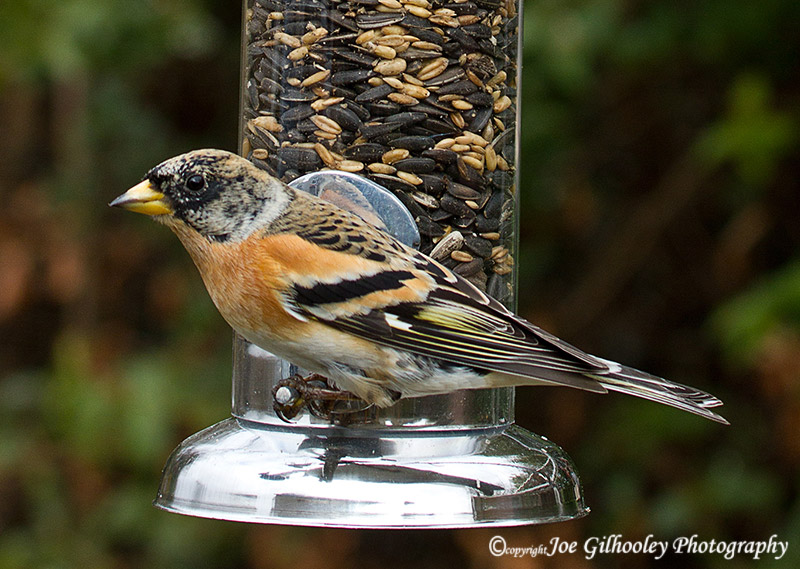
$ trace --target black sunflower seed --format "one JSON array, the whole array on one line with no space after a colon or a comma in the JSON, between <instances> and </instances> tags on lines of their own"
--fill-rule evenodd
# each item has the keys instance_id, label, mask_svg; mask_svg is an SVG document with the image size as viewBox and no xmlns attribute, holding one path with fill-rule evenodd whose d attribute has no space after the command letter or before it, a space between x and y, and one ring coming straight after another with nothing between
<instances>
[{"instance_id":1,"label":"black sunflower seed","mask_svg":"<svg viewBox=\"0 0 800 569\"><path fill-rule=\"evenodd\" d=\"M451 10L460 16L463 15L471 15L476 14L478 10L478 6L474 2L468 1L469 2L457 3L450 3L445 5L444 8Z\"/></svg>"},{"instance_id":2,"label":"black sunflower seed","mask_svg":"<svg viewBox=\"0 0 800 569\"><path fill-rule=\"evenodd\" d=\"M425 127L433 132L445 135L455 134L461 130L460 128L455 125L449 120L441 120L434 118L430 118L423 123Z\"/></svg>"},{"instance_id":3,"label":"black sunflower seed","mask_svg":"<svg viewBox=\"0 0 800 569\"><path fill-rule=\"evenodd\" d=\"M495 218L488 218L482 213L477 215L474 228L476 232L481 233L485 233L497 231L499 229L500 225L499 219Z\"/></svg>"},{"instance_id":4,"label":"black sunflower seed","mask_svg":"<svg viewBox=\"0 0 800 569\"><path fill-rule=\"evenodd\" d=\"M484 91L477 91L467 96L466 100L472 104L478 106L489 106L493 105L494 101L493 97L488 93Z\"/></svg>"},{"instance_id":5,"label":"black sunflower seed","mask_svg":"<svg viewBox=\"0 0 800 569\"><path fill-rule=\"evenodd\" d=\"M277 149L277 158L289 168L296 168L300 170L309 170L316 169L322 166L322 162L318 154L312 149L288 146Z\"/></svg>"},{"instance_id":6,"label":"black sunflower seed","mask_svg":"<svg viewBox=\"0 0 800 569\"><path fill-rule=\"evenodd\" d=\"M315 114L314 109L308 104L303 104L291 107L288 110L281 114L280 121L283 124L287 124L296 123Z\"/></svg>"},{"instance_id":7,"label":"black sunflower seed","mask_svg":"<svg viewBox=\"0 0 800 569\"><path fill-rule=\"evenodd\" d=\"M492 252L492 244L489 240L473 235L466 235L464 243L464 247L474 254L484 259L488 258Z\"/></svg>"},{"instance_id":8,"label":"black sunflower seed","mask_svg":"<svg viewBox=\"0 0 800 569\"><path fill-rule=\"evenodd\" d=\"M488 278L486 289L486 293L494 298L500 299L506 297L510 291L506 286L506 282L500 275L493 273Z\"/></svg>"},{"instance_id":9,"label":"black sunflower seed","mask_svg":"<svg viewBox=\"0 0 800 569\"><path fill-rule=\"evenodd\" d=\"M413 15L408 12L402 20L402 24L411 28L418 29L422 29L429 28L431 24L427 19Z\"/></svg>"},{"instance_id":10,"label":"black sunflower seed","mask_svg":"<svg viewBox=\"0 0 800 569\"><path fill-rule=\"evenodd\" d=\"M492 37L492 33L490 28L484 24L481 23L471 24L472 25L462 26L460 29L471 36L477 38L487 38L487 39Z\"/></svg>"},{"instance_id":11,"label":"black sunflower seed","mask_svg":"<svg viewBox=\"0 0 800 569\"><path fill-rule=\"evenodd\" d=\"M431 238L434 237L438 237L444 235L444 229L437 223L427 216L418 216L415 220L417 224L419 232L424 236Z\"/></svg>"},{"instance_id":12,"label":"black sunflower seed","mask_svg":"<svg viewBox=\"0 0 800 569\"><path fill-rule=\"evenodd\" d=\"M385 118L386 122L395 123L399 123L402 125L408 125L422 121L428 118L427 114L422 112L401 112Z\"/></svg>"},{"instance_id":13,"label":"black sunflower seed","mask_svg":"<svg viewBox=\"0 0 800 569\"><path fill-rule=\"evenodd\" d=\"M452 196L461 200L476 200L481 197L481 193L478 191L468 186L448 180L446 186L446 191Z\"/></svg>"},{"instance_id":14,"label":"black sunflower seed","mask_svg":"<svg viewBox=\"0 0 800 569\"><path fill-rule=\"evenodd\" d=\"M369 120L371 115L367 109L361 105L352 100L347 100L341 104L342 106L348 109L353 111L359 118L362 122Z\"/></svg>"},{"instance_id":15,"label":"black sunflower seed","mask_svg":"<svg viewBox=\"0 0 800 569\"><path fill-rule=\"evenodd\" d=\"M460 48L465 50L469 53L479 51L479 47L475 38L467 33L461 28L449 28L446 32L447 35L460 45Z\"/></svg>"},{"instance_id":16,"label":"black sunflower seed","mask_svg":"<svg viewBox=\"0 0 800 569\"><path fill-rule=\"evenodd\" d=\"M423 181L423 187L425 191L438 198L445 191L446 185L446 180L443 176L435 174L417 174Z\"/></svg>"},{"instance_id":17,"label":"black sunflower seed","mask_svg":"<svg viewBox=\"0 0 800 569\"><path fill-rule=\"evenodd\" d=\"M274 114L280 113L287 109L288 107L287 103L279 101L274 94L261 93L258 97L258 107L260 111L268 112Z\"/></svg>"},{"instance_id":18,"label":"black sunflower seed","mask_svg":"<svg viewBox=\"0 0 800 569\"><path fill-rule=\"evenodd\" d=\"M305 136L315 132L319 128L310 118L306 118L299 121L296 125L297 130Z\"/></svg>"},{"instance_id":19,"label":"black sunflower seed","mask_svg":"<svg viewBox=\"0 0 800 569\"><path fill-rule=\"evenodd\" d=\"M418 174L427 174L433 172L436 165L435 161L429 158L421 158L411 157L399 160L392 164L399 170Z\"/></svg>"},{"instance_id":20,"label":"black sunflower seed","mask_svg":"<svg viewBox=\"0 0 800 569\"><path fill-rule=\"evenodd\" d=\"M480 38L482 39L478 39L478 44L480 51L484 54L497 59L502 58L504 54L503 49L488 39Z\"/></svg>"},{"instance_id":21,"label":"black sunflower seed","mask_svg":"<svg viewBox=\"0 0 800 569\"><path fill-rule=\"evenodd\" d=\"M473 117L470 121L469 126L469 131L479 133L486 127L493 115L493 111L492 107L485 107L476 110Z\"/></svg>"},{"instance_id":22,"label":"black sunflower seed","mask_svg":"<svg viewBox=\"0 0 800 569\"><path fill-rule=\"evenodd\" d=\"M404 148L415 153L419 153L433 146L435 141L429 136L402 136L392 141L391 147L392 146L396 148Z\"/></svg>"},{"instance_id":23,"label":"black sunflower seed","mask_svg":"<svg viewBox=\"0 0 800 569\"><path fill-rule=\"evenodd\" d=\"M321 52L326 53L340 61L344 61L356 64L360 66L369 67L373 66L377 59L376 57L364 52L345 48L343 47L333 47Z\"/></svg>"},{"instance_id":24,"label":"black sunflower seed","mask_svg":"<svg viewBox=\"0 0 800 569\"><path fill-rule=\"evenodd\" d=\"M362 121L359 116L351 109L341 105L335 105L328 108L322 113L337 122L342 128L352 131L356 131L362 126Z\"/></svg>"},{"instance_id":25,"label":"black sunflower seed","mask_svg":"<svg viewBox=\"0 0 800 569\"><path fill-rule=\"evenodd\" d=\"M387 95L395 91L392 87L385 83L369 89L356 96L354 100L358 102L371 102L385 98Z\"/></svg>"},{"instance_id":26,"label":"black sunflower seed","mask_svg":"<svg viewBox=\"0 0 800 569\"><path fill-rule=\"evenodd\" d=\"M463 277L468 277L472 276L476 274L483 269L483 260L479 258L473 258L472 260L464 263L460 263L453 268L453 271Z\"/></svg>"},{"instance_id":27,"label":"black sunflower seed","mask_svg":"<svg viewBox=\"0 0 800 569\"><path fill-rule=\"evenodd\" d=\"M476 92L478 90L478 86L469 80L460 80L447 85L442 86L437 92L439 96L443 95L454 94L466 96Z\"/></svg>"},{"instance_id":28,"label":"black sunflower seed","mask_svg":"<svg viewBox=\"0 0 800 569\"><path fill-rule=\"evenodd\" d=\"M286 140L293 143L304 142L306 141L306 137L298 129L294 128L295 129L289 129L286 133Z\"/></svg>"},{"instance_id":29,"label":"black sunflower seed","mask_svg":"<svg viewBox=\"0 0 800 569\"><path fill-rule=\"evenodd\" d=\"M502 299L509 299L510 258L500 264L486 260L494 246L505 244L512 226L501 221L510 215L515 177L516 67L519 21L514 6L500 0L437 0L429 5L434 21L405 9L397 12L383 12L387 0L251 0L246 30L246 79L241 112L251 161L286 182L325 165L316 150L296 143L321 143L336 155L371 166L360 173L393 191L416 219L422 237L421 250L432 251L434 240L457 228L465 237L462 257L445 259L445 263L480 288ZM395 78L413 86L419 76L430 95L409 107L400 86L372 69L380 59L361 38L366 30L375 30L374 40L386 34L407 34L406 43L396 52L406 63L404 74ZM407 157L391 161L396 174L374 173L392 148L408 151ZM477 147L470 134L480 135L491 144L492 161L485 159L483 168L473 159L490 149ZM275 118L283 128L266 131L252 120L264 116ZM321 127L314 114L336 121L342 132ZM441 140L461 137L456 151L435 146ZM325 78L303 86L303 80L326 69L330 72ZM503 97L504 110L494 113L497 97ZM386 27L399 24L406 30L383 31ZM328 32L305 35L322 27ZM290 36L275 39L279 31ZM303 44L308 51L296 51Z\"/></svg>"},{"instance_id":30,"label":"black sunflower seed","mask_svg":"<svg viewBox=\"0 0 800 569\"><path fill-rule=\"evenodd\" d=\"M403 123L397 122L372 122L370 123L363 123L359 130L362 136L367 139L371 139L381 135L389 133L402 128Z\"/></svg>"},{"instance_id":31,"label":"black sunflower seed","mask_svg":"<svg viewBox=\"0 0 800 569\"><path fill-rule=\"evenodd\" d=\"M493 58L485 55L482 55L471 60L466 64L466 68L482 80L487 80L495 75L497 71Z\"/></svg>"},{"instance_id":32,"label":"black sunflower seed","mask_svg":"<svg viewBox=\"0 0 800 569\"><path fill-rule=\"evenodd\" d=\"M446 193L441 197L441 208L459 217L462 216L468 215L471 210L464 202L465 201L456 198L451 195Z\"/></svg>"},{"instance_id":33,"label":"black sunflower seed","mask_svg":"<svg viewBox=\"0 0 800 569\"><path fill-rule=\"evenodd\" d=\"M328 10L324 12L330 22L341 27L354 32L360 30L355 20L337 11Z\"/></svg>"},{"instance_id":34,"label":"black sunflower seed","mask_svg":"<svg viewBox=\"0 0 800 569\"><path fill-rule=\"evenodd\" d=\"M447 116L448 112L447 110L434 106L426 102L422 102L414 106L415 112L423 112L429 115L439 117L443 117Z\"/></svg>"},{"instance_id":35,"label":"black sunflower seed","mask_svg":"<svg viewBox=\"0 0 800 569\"><path fill-rule=\"evenodd\" d=\"M440 209L431 212L430 217L433 221L439 222L443 222L448 220L452 218L452 214L440 208Z\"/></svg>"},{"instance_id":36,"label":"black sunflower seed","mask_svg":"<svg viewBox=\"0 0 800 569\"><path fill-rule=\"evenodd\" d=\"M474 188L482 188L485 183L484 179L479 172L469 165L460 157L458 157L456 163L459 180L465 184Z\"/></svg>"},{"instance_id":37,"label":"black sunflower seed","mask_svg":"<svg viewBox=\"0 0 800 569\"><path fill-rule=\"evenodd\" d=\"M364 103L364 107L372 114L378 116L391 116L401 111L402 107L398 104L388 100L381 100L368 103Z\"/></svg>"},{"instance_id":38,"label":"black sunflower seed","mask_svg":"<svg viewBox=\"0 0 800 569\"><path fill-rule=\"evenodd\" d=\"M446 149L431 148L422 152L422 156L428 158L432 159L439 164L447 166L455 163L458 156L456 152Z\"/></svg>"},{"instance_id":39,"label":"black sunflower seed","mask_svg":"<svg viewBox=\"0 0 800 569\"><path fill-rule=\"evenodd\" d=\"M349 159L356 160L369 163L374 162L379 162L384 153L388 151L388 147L374 143L362 143L360 144L352 145L343 152L344 156Z\"/></svg>"},{"instance_id":40,"label":"black sunflower seed","mask_svg":"<svg viewBox=\"0 0 800 569\"><path fill-rule=\"evenodd\" d=\"M369 140L382 145L391 146L392 141L403 136L403 132L393 131L383 134L379 135Z\"/></svg>"},{"instance_id":41,"label":"black sunflower seed","mask_svg":"<svg viewBox=\"0 0 800 569\"><path fill-rule=\"evenodd\" d=\"M431 43L435 43L441 45L444 43L445 38L441 35L433 30L426 27L422 27L414 30L413 35L422 41L426 41Z\"/></svg>"},{"instance_id":42,"label":"black sunflower seed","mask_svg":"<svg viewBox=\"0 0 800 569\"><path fill-rule=\"evenodd\" d=\"M504 199L502 191L494 191L488 200L484 207L484 211L483 212L486 217L491 220L499 220L502 211L502 207Z\"/></svg>"},{"instance_id":43,"label":"black sunflower seed","mask_svg":"<svg viewBox=\"0 0 800 569\"><path fill-rule=\"evenodd\" d=\"M284 25L271 29L270 32L277 32L279 31L290 35L297 36L302 35L306 30L306 22L308 14L303 12L293 11L295 12L284 12Z\"/></svg>"},{"instance_id":44,"label":"black sunflower seed","mask_svg":"<svg viewBox=\"0 0 800 569\"><path fill-rule=\"evenodd\" d=\"M466 214L455 219L452 222L453 225L462 229L465 229L471 226L476 218L476 215L474 211L470 209Z\"/></svg>"},{"instance_id":45,"label":"black sunflower seed","mask_svg":"<svg viewBox=\"0 0 800 569\"><path fill-rule=\"evenodd\" d=\"M493 186L500 189L508 188L512 186L514 182L512 174L506 171L497 170L489 174L489 178Z\"/></svg>"},{"instance_id":46,"label":"black sunflower seed","mask_svg":"<svg viewBox=\"0 0 800 569\"><path fill-rule=\"evenodd\" d=\"M314 65L300 65L293 67L289 68L285 73L286 79L293 79L302 80L320 71L318 67Z\"/></svg>"},{"instance_id":47,"label":"black sunflower seed","mask_svg":"<svg viewBox=\"0 0 800 569\"><path fill-rule=\"evenodd\" d=\"M349 85L362 82L367 80L376 74L370 69L353 69L349 70L345 70L339 71L331 75L330 79L330 83L336 86Z\"/></svg>"},{"instance_id":48,"label":"black sunflower seed","mask_svg":"<svg viewBox=\"0 0 800 569\"><path fill-rule=\"evenodd\" d=\"M410 126L405 130L405 134L410 136L430 138L432 144L436 143L436 138L441 136L440 134L435 132L432 130L425 127L423 123Z\"/></svg>"},{"instance_id":49,"label":"black sunflower seed","mask_svg":"<svg viewBox=\"0 0 800 569\"><path fill-rule=\"evenodd\" d=\"M307 18L308 17L322 12L320 11L327 9L327 2L320 0L293 0L286 2L286 6L297 10L303 10Z\"/></svg>"},{"instance_id":50,"label":"black sunflower seed","mask_svg":"<svg viewBox=\"0 0 800 569\"><path fill-rule=\"evenodd\" d=\"M279 95L283 94L286 90L282 85L273 79L269 77L263 77L260 81L258 86L262 92L266 93Z\"/></svg>"}]
</instances>

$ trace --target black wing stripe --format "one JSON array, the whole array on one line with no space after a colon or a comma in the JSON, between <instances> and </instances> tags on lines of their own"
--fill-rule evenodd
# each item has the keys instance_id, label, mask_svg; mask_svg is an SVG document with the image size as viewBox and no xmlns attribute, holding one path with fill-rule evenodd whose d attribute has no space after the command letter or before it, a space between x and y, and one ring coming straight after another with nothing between
<instances>
[{"instance_id":1,"label":"black wing stripe","mask_svg":"<svg viewBox=\"0 0 800 569\"><path fill-rule=\"evenodd\" d=\"M296 303L309 307L325 304L342 302L361 297L373 292L391 290L402 288L405 280L413 279L414 275L410 271L397 270L393 271L383 271L370 276L362 276L356 279L341 281L337 283L317 283L310 287L295 285L295 292L294 296Z\"/></svg>"},{"instance_id":2,"label":"black wing stripe","mask_svg":"<svg viewBox=\"0 0 800 569\"><path fill-rule=\"evenodd\" d=\"M336 328L387 346L461 365L497 372L552 381L595 391L605 391L594 378L584 377L586 373L604 374L610 370L605 362L583 353L512 314L505 307L438 263L417 253L411 257L413 267L406 270L386 270L373 275L336 283L318 283L309 287L295 287L294 304L300 310ZM420 303L403 303L365 314L337 315L325 319L325 305L357 299L373 292L400 289L417 271L427 273L434 281L427 298ZM344 245L327 241L326 235L303 236L319 243L321 236L327 248L338 249Z\"/></svg>"}]
</instances>

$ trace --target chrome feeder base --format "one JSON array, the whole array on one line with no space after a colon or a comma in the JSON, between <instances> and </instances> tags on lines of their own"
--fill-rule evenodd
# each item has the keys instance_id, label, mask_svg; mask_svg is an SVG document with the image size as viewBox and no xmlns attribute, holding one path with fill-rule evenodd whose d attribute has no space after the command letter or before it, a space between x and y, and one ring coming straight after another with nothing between
<instances>
[{"instance_id":1,"label":"chrome feeder base","mask_svg":"<svg viewBox=\"0 0 800 569\"><path fill-rule=\"evenodd\" d=\"M171 454L164 469L155 506L164 510L186 515L245 522L350 528L455 528L533 524L575 519L587 514L575 465L563 450L550 441L513 424L514 388L461 391L450 394L402 400L388 409L371 408L347 415L348 426L338 426L305 412L288 425L274 413L271 392L276 382L299 371L293 366L237 336L234 340L232 417L189 437ZM313 183L327 182L334 174L311 174ZM363 191L362 177L343 177Z\"/></svg>"}]
</instances>

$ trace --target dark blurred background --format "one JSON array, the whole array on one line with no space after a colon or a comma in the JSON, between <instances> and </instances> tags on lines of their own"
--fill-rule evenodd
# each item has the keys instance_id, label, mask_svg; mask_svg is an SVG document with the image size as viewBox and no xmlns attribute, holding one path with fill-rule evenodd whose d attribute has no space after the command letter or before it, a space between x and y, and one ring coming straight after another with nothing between
<instances>
[{"instance_id":1,"label":"dark blurred background","mask_svg":"<svg viewBox=\"0 0 800 569\"><path fill-rule=\"evenodd\" d=\"M230 335L176 238L144 218L110 210L105 203L139 180L147 169L171 155L202 146L237 148L240 4L207 0L13 0L0 5L0 568L220 567L285 569L300 567L646 567L654 562L645 555L513 559L489 555L489 537L500 533L514 547L621 533L626 540L692 536L707 540L766 540L773 534L792 543L784 560L758 566L796 567L800 562L800 178L800 4L795 0L740 1L544 0L526 2L522 111L520 313L582 348L712 392L723 399L730 428L622 395L598 396L565 389L518 389L517 423L559 443L577 462L592 513L581 521L510 529L413 532L326 530L225 523L166 514L151 507L164 459L184 437L229 415ZM719 555L671 556L669 565L685 567L751 567L747 554L728 562Z\"/></svg>"}]
</instances>

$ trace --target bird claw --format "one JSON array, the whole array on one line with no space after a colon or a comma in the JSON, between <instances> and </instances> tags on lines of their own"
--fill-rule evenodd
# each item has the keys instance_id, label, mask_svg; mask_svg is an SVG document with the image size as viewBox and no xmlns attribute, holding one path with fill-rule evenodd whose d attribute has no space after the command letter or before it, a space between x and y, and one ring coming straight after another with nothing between
<instances>
[{"instance_id":1,"label":"bird claw","mask_svg":"<svg viewBox=\"0 0 800 569\"><path fill-rule=\"evenodd\" d=\"M306 377L296 374L276 382L272 390L273 402L273 408L277 416L283 421L289 423L306 408L315 417L333 422L334 416L338 414L361 412L371 406L349 392L333 389L327 384L327 379L318 374L312 374ZM355 408L350 405L355 402L362 403Z\"/></svg>"}]
</instances>

